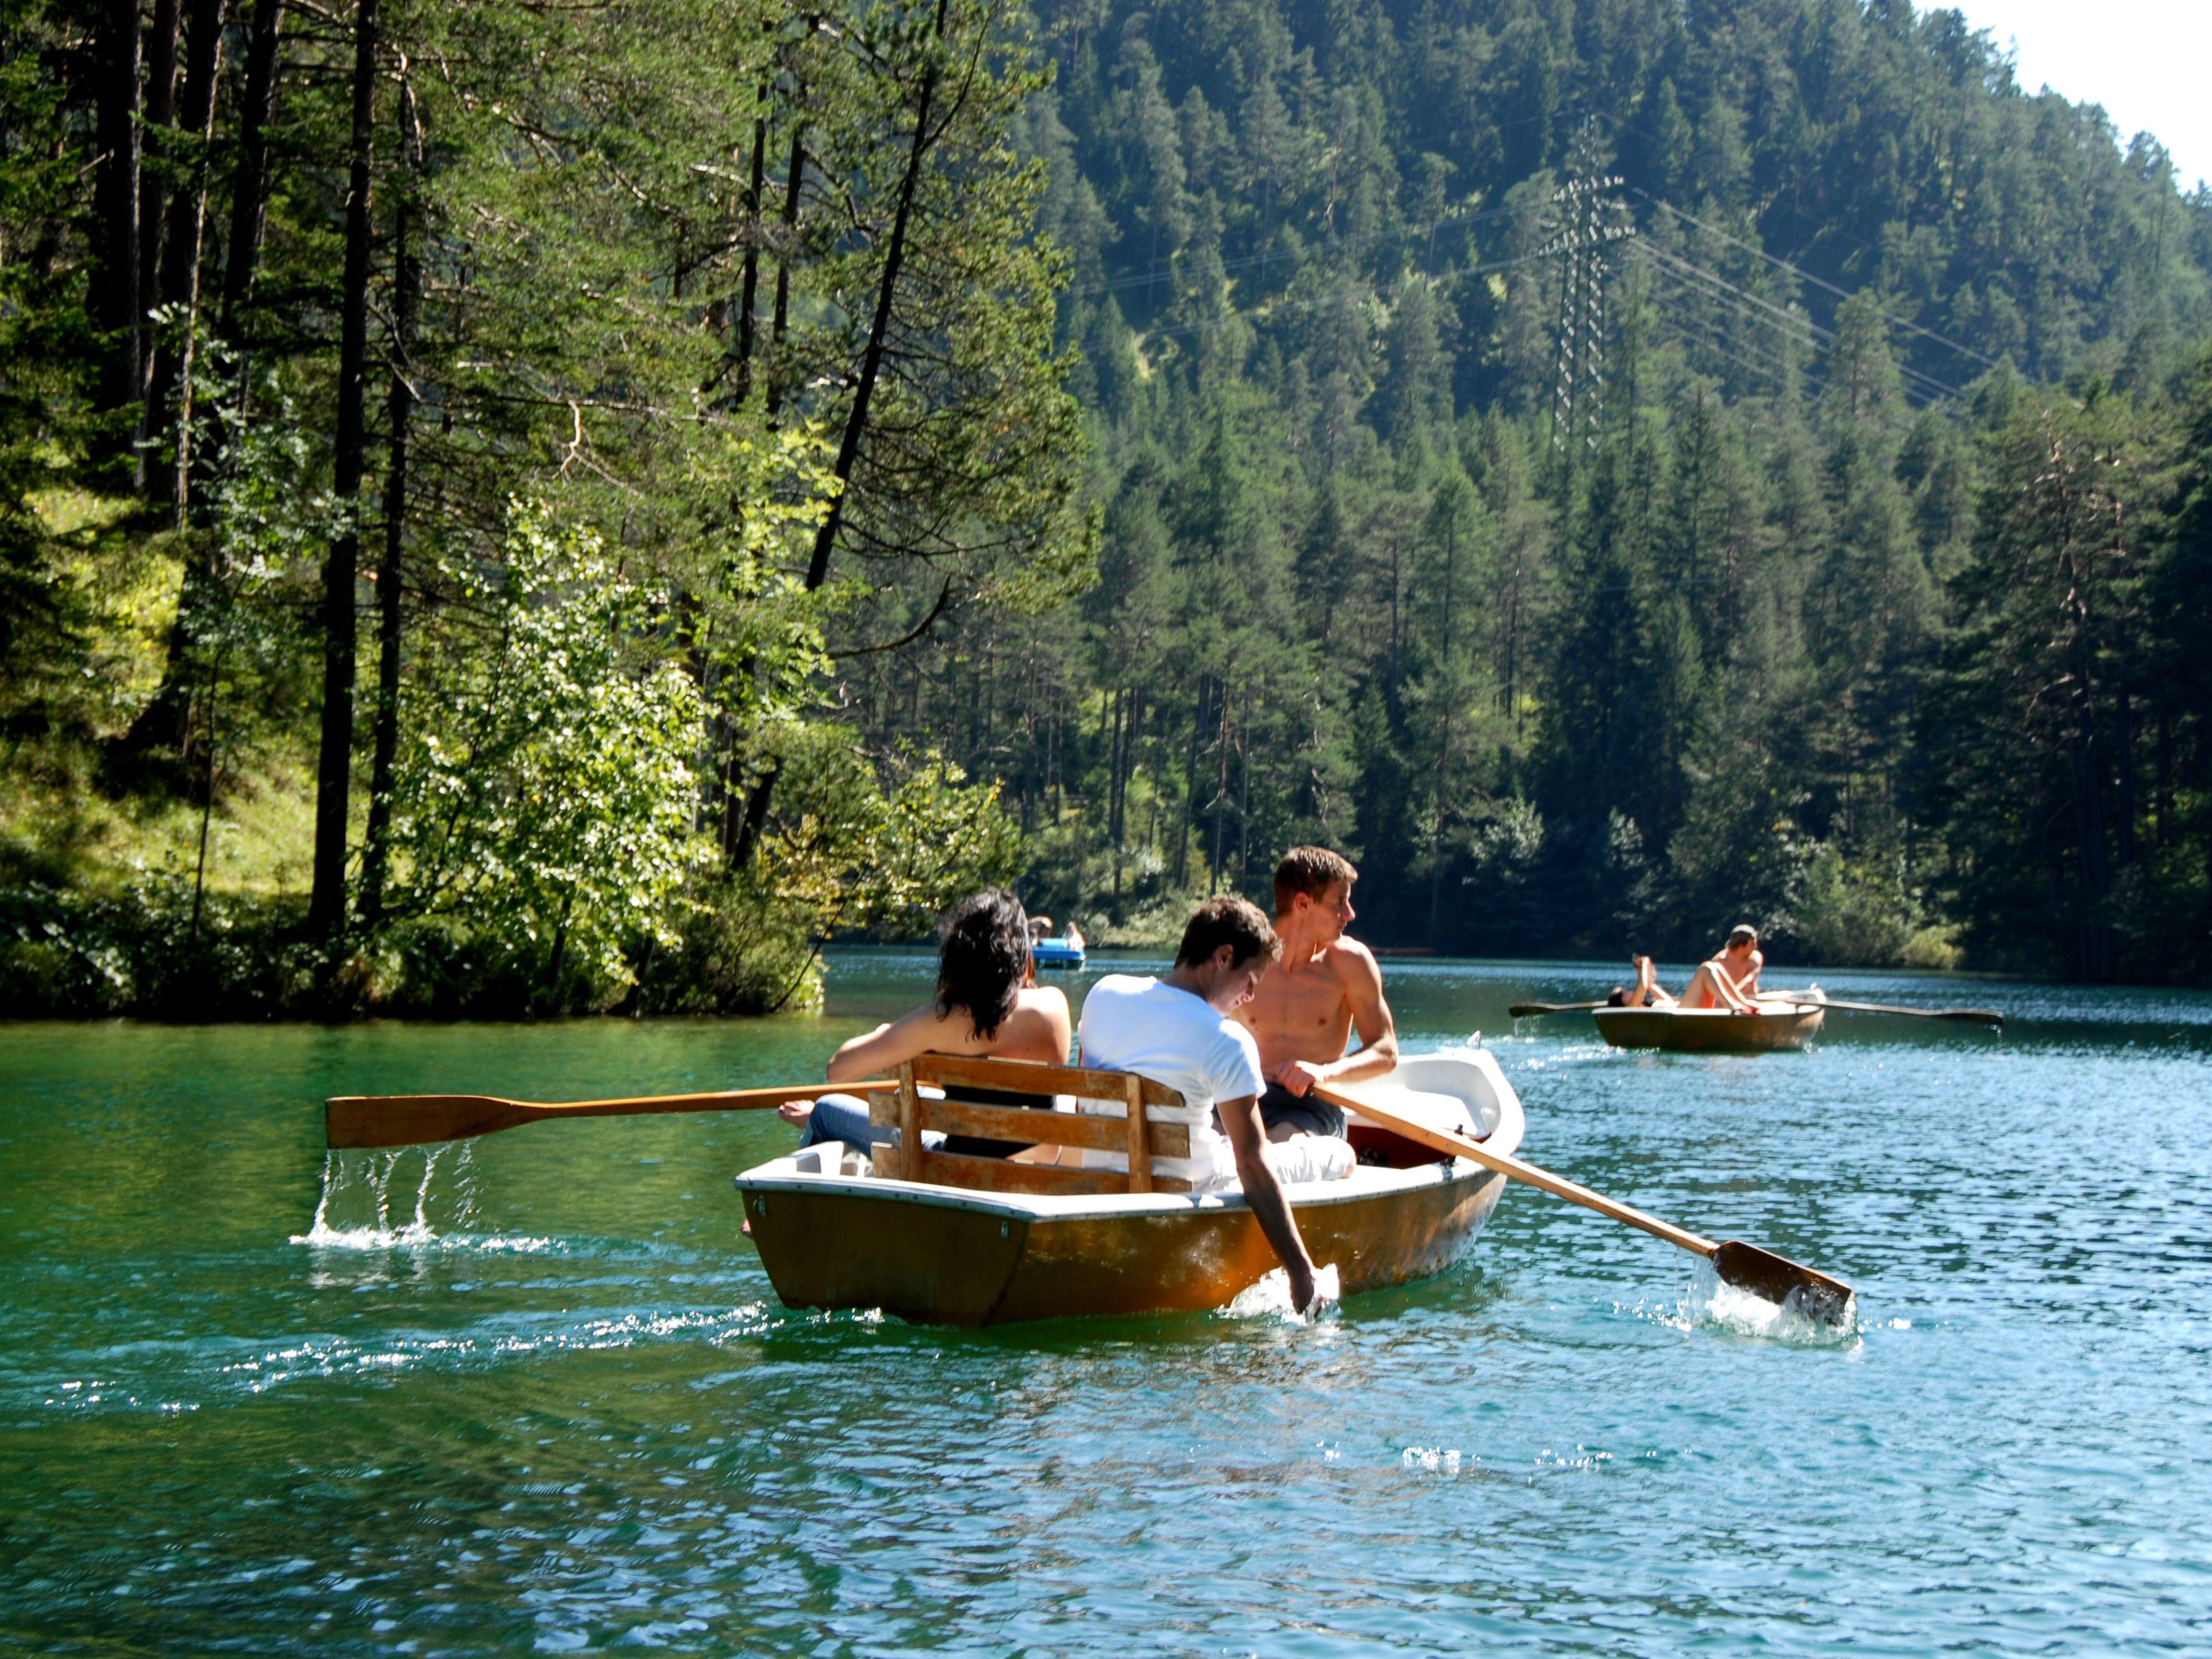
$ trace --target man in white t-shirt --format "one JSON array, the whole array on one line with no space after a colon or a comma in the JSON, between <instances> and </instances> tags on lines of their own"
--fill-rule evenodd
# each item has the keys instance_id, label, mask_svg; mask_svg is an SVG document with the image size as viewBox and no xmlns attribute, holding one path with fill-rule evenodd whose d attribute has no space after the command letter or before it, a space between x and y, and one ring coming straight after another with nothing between
<instances>
[{"instance_id":1,"label":"man in white t-shirt","mask_svg":"<svg viewBox=\"0 0 2212 1659\"><path fill-rule=\"evenodd\" d=\"M1232 1172L1286 1273L1294 1307L1305 1310L1315 1295L1314 1267L1279 1179L1262 1152L1267 1141L1256 1101L1266 1085L1255 1040L1228 1016L1249 998L1282 947L1263 913L1246 900L1224 896L1204 902L1188 921L1172 969L1161 979L1111 975L1091 988L1078 1030L1083 1066L1135 1073L1179 1091L1186 1108L1155 1109L1156 1119L1189 1124L1190 1160L1155 1159L1156 1172L1191 1179L1194 1188L1224 1183ZM1090 1152L1085 1161L1118 1159L1123 1155Z\"/></svg>"}]
</instances>

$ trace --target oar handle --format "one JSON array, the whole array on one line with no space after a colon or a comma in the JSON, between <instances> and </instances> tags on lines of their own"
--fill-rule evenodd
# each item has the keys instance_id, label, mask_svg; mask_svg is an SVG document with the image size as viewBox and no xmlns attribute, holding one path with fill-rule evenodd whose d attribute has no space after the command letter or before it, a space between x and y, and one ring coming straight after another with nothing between
<instances>
[{"instance_id":1,"label":"oar handle","mask_svg":"<svg viewBox=\"0 0 2212 1659\"><path fill-rule=\"evenodd\" d=\"M1362 1094L1323 1084L1315 1084L1312 1092L1330 1103L1356 1113L1368 1121L1434 1150L1453 1154L1647 1232L1680 1248L1710 1259L1719 1248L1718 1243L1508 1154L1492 1152L1468 1137L1433 1128L1388 1109Z\"/></svg>"}]
</instances>

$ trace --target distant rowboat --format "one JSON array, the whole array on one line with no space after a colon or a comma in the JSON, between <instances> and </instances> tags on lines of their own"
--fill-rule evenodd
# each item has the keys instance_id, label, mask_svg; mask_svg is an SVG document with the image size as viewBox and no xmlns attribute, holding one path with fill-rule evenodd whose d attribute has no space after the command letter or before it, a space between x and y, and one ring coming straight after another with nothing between
<instances>
[{"instance_id":1,"label":"distant rowboat","mask_svg":"<svg viewBox=\"0 0 2212 1659\"><path fill-rule=\"evenodd\" d=\"M1822 1027L1826 1010L1818 1006L1793 1006L1784 1007L1768 1006L1755 1013L1742 1013L1729 1009L1691 1010L1677 1008L1600 1008L1592 1012L1600 1035L1609 1046L1627 1049L1656 1049L1675 1052L1768 1052L1800 1050Z\"/></svg>"},{"instance_id":2,"label":"distant rowboat","mask_svg":"<svg viewBox=\"0 0 2212 1659\"><path fill-rule=\"evenodd\" d=\"M1080 969L1085 963L1085 948L1062 939L1048 938L1035 942L1031 948L1033 962L1038 969Z\"/></svg>"},{"instance_id":3,"label":"distant rowboat","mask_svg":"<svg viewBox=\"0 0 2212 1659\"><path fill-rule=\"evenodd\" d=\"M833 1143L772 1160L736 1177L752 1239L779 1297L790 1307L883 1310L917 1322L972 1326L1074 1316L1222 1308L1278 1264L1241 1193L1192 1193L1139 1163L1140 1176L924 1152L910 1170L901 1150L882 1147L875 1170L847 1175L858 1164ZM1370 1158L1345 1178L1285 1188L1316 1265L1336 1265L1347 1295L1442 1272L1468 1247L1501 1198L1506 1178L1466 1159L1445 1159L1354 1118L1351 1136ZM901 1096L877 1108L911 1142L932 1120L956 1133L1116 1149L1149 1144L1154 1157L1188 1151L1188 1128L1148 1113L1181 1106L1174 1092L1136 1077L1026 1063L927 1055L902 1070ZM1511 1153L1523 1134L1522 1105L1490 1054L1411 1058L1370 1085L1377 1103L1435 1127L1480 1132L1486 1147ZM944 1085L1128 1102L1122 1118L928 1100L916 1085L933 1081Z\"/></svg>"}]
</instances>

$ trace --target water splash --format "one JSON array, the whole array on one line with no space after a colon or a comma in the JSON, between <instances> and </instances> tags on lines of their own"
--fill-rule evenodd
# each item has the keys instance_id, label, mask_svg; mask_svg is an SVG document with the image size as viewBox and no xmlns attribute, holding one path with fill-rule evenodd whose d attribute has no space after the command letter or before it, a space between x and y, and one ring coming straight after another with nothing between
<instances>
[{"instance_id":1,"label":"water splash","mask_svg":"<svg viewBox=\"0 0 2212 1659\"><path fill-rule=\"evenodd\" d=\"M1316 1270L1316 1297L1304 1315L1293 1310L1287 1274L1279 1267L1242 1291L1222 1311L1233 1318L1275 1317L1293 1324L1305 1324L1334 1311L1341 1298L1340 1273L1334 1264Z\"/></svg>"},{"instance_id":2,"label":"water splash","mask_svg":"<svg viewBox=\"0 0 2212 1659\"><path fill-rule=\"evenodd\" d=\"M1404 1468L1428 1473L1460 1474L1462 1462L1462 1453L1457 1449L1407 1447L1402 1449L1401 1464Z\"/></svg>"},{"instance_id":3,"label":"water splash","mask_svg":"<svg viewBox=\"0 0 2212 1659\"><path fill-rule=\"evenodd\" d=\"M550 1237L479 1236L470 1230L477 1217L477 1173L468 1142L358 1154L333 1151L326 1153L321 1192L308 1231L290 1236L290 1243L318 1249L368 1252L402 1250L453 1249L536 1254L553 1248ZM441 1168L449 1171L450 1181L440 1182ZM440 1218L433 1224L434 1203ZM395 1223L395 1211L406 1216Z\"/></svg>"},{"instance_id":4,"label":"water splash","mask_svg":"<svg viewBox=\"0 0 2212 1659\"><path fill-rule=\"evenodd\" d=\"M1832 1322L1809 1310L1802 1300L1802 1291L1793 1290L1779 1305L1741 1287L1722 1283L1708 1264L1692 1279L1681 1309L1684 1328L1704 1328L1797 1346L1832 1348L1856 1346L1861 1340L1856 1296L1847 1301L1839 1319Z\"/></svg>"}]
</instances>

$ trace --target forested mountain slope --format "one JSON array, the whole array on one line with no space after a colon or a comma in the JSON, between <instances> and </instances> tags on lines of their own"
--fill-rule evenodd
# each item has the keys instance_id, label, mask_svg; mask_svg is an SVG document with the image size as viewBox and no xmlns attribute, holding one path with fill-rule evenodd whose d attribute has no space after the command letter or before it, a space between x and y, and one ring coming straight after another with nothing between
<instances>
[{"instance_id":1,"label":"forested mountain slope","mask_svg":"<svg viewBox=\"0 0 2212 1659\"><path fill-rule=\"evenodd\" d=\"M845 694L880 740L924 731L1007 784L1038 852L1029 881L1038 903L1135 927L1161 896L1217 883L1259 894L1281 848L1310 836L1355 852L1369 938L1486 952L1689 951L1747 915L1814 960L2005 963L2094 975L2203 971L2208 921L2203 478L2207 404L2191 369L2212 321L2212 202L2181 194L2155 142L2116 135L2099 110L2021 91L1994 46L1952 13L1846 0L1462 0L1445 4L1197 0L1144 7L1077 0L1042 9L1057 82L1031 105L1025 141L1052 168L1043 223L1074 259L1060 319L1097 444L1091 485L1105 516L1100 581L1079 605L1030 618L971 611L910 654L851 664Z\"/></svg>"},{"instance_id":2,"label":"forested mountain slope","mask_svg":"<svg viewBox=\"0 0 2212 1659\"><path fill-rule=\"evenodd\" d=\"M1748 917L1800 960L2010 965L2097 978L2212 972L2212 200L2179 194L2163 153L2056 97L2027 95L1956 15L1850 0L1287 0L1023 1L526 0L0 0L0 1014L744 1011L806 998L827 937L913 933L966 887L1019 875L1034 904L1110 939L1172 937L1194 894L1264 890L1285 846L1319 839L1358 859L1363 933L1381 944L1498 953L1689 952Z\"/></svg>"}]
</instances>

